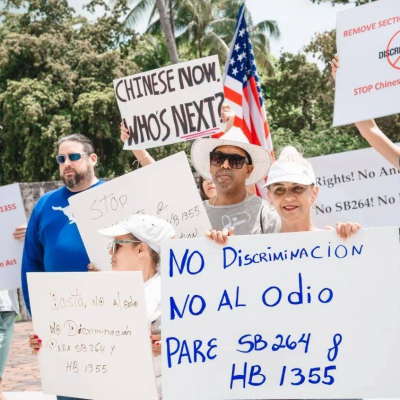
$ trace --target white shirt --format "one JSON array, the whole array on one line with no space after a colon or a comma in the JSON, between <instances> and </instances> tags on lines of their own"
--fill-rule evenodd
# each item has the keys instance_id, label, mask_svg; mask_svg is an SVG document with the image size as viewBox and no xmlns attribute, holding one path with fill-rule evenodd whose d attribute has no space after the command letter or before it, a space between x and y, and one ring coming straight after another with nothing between
<instances>
[{"instance_id":1,"label":"white shirt","mask_svg":"<svg viewBox=\"0 0 400 400\"><path fill-rule=\"evenodd\" d=\"M13 289L13 290L6 291L8 290L2 291L0 291L0 312L8 312L13 311L19 314L19 305L17 289Z\"/></svg>"},{"instance_id":2,"label":"white shirt","mask_svg":"<svg viewBox=\"0 0 400 400\"><path fill-rule=\"evenodd\" d=\"M161 316L161 277L160 273L156 273L154 276L144 283L147 313L148 313L148 320L150 325ZM161 386L161 356L153 357L153 362L157 385L157 386Z\"/></svg>"}]
</instances>

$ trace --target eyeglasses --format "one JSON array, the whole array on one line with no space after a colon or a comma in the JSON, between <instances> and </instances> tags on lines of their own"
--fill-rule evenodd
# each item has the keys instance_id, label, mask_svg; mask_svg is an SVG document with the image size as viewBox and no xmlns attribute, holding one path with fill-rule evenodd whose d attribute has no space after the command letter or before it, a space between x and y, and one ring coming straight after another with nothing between
<instances>
[{"instance_id":1,"label":"eyeglasses","mask_svg":"<svg viewBox=\"0 0 400 400\"><path fill-rule=\"evenodd\" d=\"M211 152L210 153L210 161L211 165L217 166L221 166L226 161L224 160L228 160L229 164L230 167L236 169L240 169L243 167L244 163L251 164L251 162L247 157L239 155L240 154L226 154L222 152L217 151L213 151Z\"/></svg>"},{"instance_id":2,"label":"eyeglasses","mask_svg":"<svg viewBox=\"0 0 400 400\"><path fill-rule=\"evenodd\" d=\"M136 243L141 243L141 241L132 240L128 240L114 239L112 243L112 254L115 254L121 246L121 244Z\"/></svg>"},{"instance_id":3,"label":"eyeglasses","mask_svg":"<svg viewBox=\"0 0 400 400\"><path fill-rule=\"evenodd\" d=\"M66 162L67 158L67 156L69 160L73 162L73 161L77 161L81 159L83 155L87 155L87 153L70 153L72 154L64 155L57 155L56 160L58 164L63 164Z\"/></svg>"}]
</instances>

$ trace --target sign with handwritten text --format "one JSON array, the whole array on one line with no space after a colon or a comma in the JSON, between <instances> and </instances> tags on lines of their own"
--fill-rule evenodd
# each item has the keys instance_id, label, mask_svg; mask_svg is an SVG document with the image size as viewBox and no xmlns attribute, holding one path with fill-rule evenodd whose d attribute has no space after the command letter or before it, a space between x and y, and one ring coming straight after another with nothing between
<instances>
[{"instance_id":1,"label":"sign with handwritten text","mask_svg":"<svg viewBox=\"0 0 400 400\"><path fill-rule=\"evenodd\" d=\"M111 239L99 234L98 230L115 224L136 213L153 215L164 219L171 223L175 230L177 238L190 238L204 236L206 232L211 226L199 194L185 154L181 152L157 162L74 196L69 199L76 222L90 259L97 267L103 270L111 270L109 250L111 245Z\"/></svg>"},{"instance_id":2,"label":"sign with handwritten text","mask_svg":"<svg viewBox=\"0 0 400 400\"><path fill-rule=\"evenodd\" d=\"M222 122L220 118L224 95L218 56L214 55L196 60L181 63L114 80L114 90L123 121L129 131L130 137L125 143L124 149L146 149L194 139L199 137L212 135L222 131Z\"/></svg>"},{"instance_id":3,"label":"sign with handwritten text","mask_svg":"<svg viewBox=\"0 0 400 400\"><path fill-rule=\"evenodd\" d=\"M14 230L19 226L27 224L26 217L20 190L19 184L13 184L0 187L0 290L9 290L21 287L21 270L23 247L23 242L14 239L13 234Z\"/></svg>"},{"instance_id":4,"label":"sign with handwritten text","mask_svg":"<svg viewBox=\"0 0 400 400\"><path fill-rule=\"evenodd\" d=\"M165 399L260 399L400 397L398 374L400 367L400 258L399 229L393 228L362 229L356 236L343 242L333 231L327 231L231 237L225 248L205 239L167 241L162 245L163 393Z\"/></svg>"},{"instance_id":5,"label":"sign with handwritten text","mask_svg":"<svg viewBox=\"0 0 400 400\"><path fill-rule=\"evenodd\" d=\"M84 273L28 273L28 282L32 311L34 331L42 341L42 348L39 352L38 357L43 389L45 393L63 396L102 400L116 399L127 400L135 398L154 400L158 400L147 316L142 272L98 272Z\"/></svg>"}]
</instances>

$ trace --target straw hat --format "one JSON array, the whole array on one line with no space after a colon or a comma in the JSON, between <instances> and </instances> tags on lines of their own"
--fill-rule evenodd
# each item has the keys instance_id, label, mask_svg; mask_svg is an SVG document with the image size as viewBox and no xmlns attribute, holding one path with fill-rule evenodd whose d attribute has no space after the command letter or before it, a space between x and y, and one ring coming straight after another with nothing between
<instances>
[{"instance_id":1,"label":"straw hat","mask_svg":"<svg viewBox=\"0 0 400 400\"><path fill-rule=\"evenodd\" d=\"M262 180L268 173L271 163L271 156L267 149L257 145L250 144L247 138L240 128L236 127L232 127L230 130L218 139L210 138L201 138L196 140L193 144L191 150L191 161L197 172L206 179L212 181L212 178L210 170L210 162L209 153L219 146L233 146L238 147L246 151L250 156L252 160L253 170L250 175L246 180L246 186L252 185Z\"/></svg>"}]
</instances>

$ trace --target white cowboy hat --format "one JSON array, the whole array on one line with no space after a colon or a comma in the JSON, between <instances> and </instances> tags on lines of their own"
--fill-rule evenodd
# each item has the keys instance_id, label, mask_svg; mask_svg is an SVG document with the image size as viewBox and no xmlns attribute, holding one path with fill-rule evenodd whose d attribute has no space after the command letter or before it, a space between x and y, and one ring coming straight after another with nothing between
<instances>
[{"instance_id":1,"label":"white cowboy hat","mask_svg":"<svg viewBox=\"0 0 400 400\"><path fill-rule=\"evenodd\" d=\"M271 163L271 156L267 149L257 145L250 144L247 138L240 128L236 127L232 127L230 130L218 139L210 138L201 138L196 140L193 144L191 150L191 160L194 167L201 176L206 179L212 181L212 178L210 170L210 162L209 153L219 146L233 146L238 147L244 150L250 155L254 168L250 175L246 180L246 186L252 185L262 180L268 173Z\"/></svg>"},{"instance_id":2,"label":"white cowboy hat","mask_svg":"<svg viewBox=\"0 0 400 400\"><path fill-rule=\"evenodd\" d=\"M115 237L125 235L131 233L140 240L146 243L150 247L158 253L160 253L162 241L173 238L175 235L174 227L166 221L162 219L148 215L142 214L136 214L117 224L117 225L102 229L98 231L101 234L108 237Z\"/></svg>"}]
</instances>

